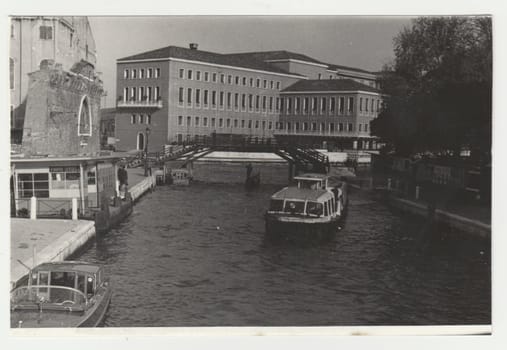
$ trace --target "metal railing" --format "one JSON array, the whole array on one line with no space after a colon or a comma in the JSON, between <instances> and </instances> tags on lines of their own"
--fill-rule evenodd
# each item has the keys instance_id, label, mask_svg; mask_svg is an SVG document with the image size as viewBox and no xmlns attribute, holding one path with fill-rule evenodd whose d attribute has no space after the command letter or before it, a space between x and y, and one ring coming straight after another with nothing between
<instances>
[{"instance_id":1,"label":"metal railing","mask_svg":"<svg viewBox=\"0 0 507 350\"><path fill-rule=\"evenodd\" d=\"M128 107L133 108L131 107L139 108L143 107L162 108L164 103L160 100L154 100L134 101L127 101L121 100L117 102L117 107L121 108Z\"/></svg>"}]
</instances>

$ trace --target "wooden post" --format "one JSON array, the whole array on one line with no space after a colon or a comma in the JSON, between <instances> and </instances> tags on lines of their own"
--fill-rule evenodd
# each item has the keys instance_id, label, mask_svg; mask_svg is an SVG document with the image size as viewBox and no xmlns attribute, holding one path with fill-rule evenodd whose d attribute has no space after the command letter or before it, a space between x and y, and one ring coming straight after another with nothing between
<instances>
[{"instance_id":1,"label":"wooden post","mask_svg":"<svg viewBox=\"0 0 507 350\"><path fill-rule=\"evenodd\" d=\"M415 191L415 199L419 199L420 193L420 187L417 185L416 184Z\"/></svg>"},{"instance_id":2,"label":"wooden post","mask_svg":"<svg viewBox=\"0 0 507 350\"><path fill-rule=\"evenodd\" d=\"M84 164L80 163L80 178L81 200L81 209L84 214L85 204L85 199L84 180L84 170L83 165Z\"/></svg>"},{"instance_id":3,"label":"wooden post","mask_svg":"<svg viewBox=\"0 0 507 350\"><path fill-rule=\"evenodd\" d=\"M30 219L35 220L37 217L37 198L34 196L32 196L30 200Z\"/></svg>"},{"instance_id":4,"label":"wooden post","mask_svg":"<svg viewBox=\"0 0 507 350\"><path fill-rule=\"evenodd\" d=\"M78 210L78 205L77 198L72 198L72 220L78 220L78 213L77 208Z\"/></svg>"}]
</instances>

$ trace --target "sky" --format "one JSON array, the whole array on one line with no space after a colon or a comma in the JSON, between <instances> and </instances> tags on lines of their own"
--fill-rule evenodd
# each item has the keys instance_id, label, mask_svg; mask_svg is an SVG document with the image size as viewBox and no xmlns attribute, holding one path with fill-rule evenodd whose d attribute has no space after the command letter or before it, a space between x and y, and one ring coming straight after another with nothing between
<instances>
[{"instance_id":1,"label":"sky","mask_svg":"<svg viewBox=\"0 0 507 350\"><path fill-rule=\"evenodd\" d=\"M116 92L116 60L123 57L171 45L187 47L190 42L198 43L199 49L220 53L277 50L286 50L304 54L324 62L360 68L373 71L378 71L393 59L393 38L406 26L410 25L410 17L397 16L373 16L369 17L339 16L193 16L89 17L98 55L97 70L101 73L108 96L102 100L103 107L114 107Z\"/></svg>"}]
</instances>

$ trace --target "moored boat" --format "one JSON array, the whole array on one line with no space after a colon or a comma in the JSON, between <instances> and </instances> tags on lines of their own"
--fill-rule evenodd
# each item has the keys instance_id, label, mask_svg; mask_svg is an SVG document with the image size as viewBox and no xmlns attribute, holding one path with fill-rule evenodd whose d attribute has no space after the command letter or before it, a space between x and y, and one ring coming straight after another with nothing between
<instances>
[{"instance_id":1,"label":"moored boat","mask_svg":"<svg viewBox=\"0 0 507 350\"><path fill-rule=\"evenodd\" d=\"M309 173L293 178L298 183L294 186L286 187L272 195L269 208L265 215L266 231L267 235L276 236L282 235L286 237L296 236L319 237L328 237L336 232L345 214L347 203L347 184L343 181L338 181L332 185L327 175Z\"/></svg>"},{"instance_id":2,"label":"moored boat","mask_svg":"<svg viewBox=\"0 0 507 350\"><path fill-rule=\"evenodd\" d=\"M66 327L96 327L101 323L104 317L112 295L111 285L104 275L103 267L85 262L69 261L44 263L32 269L28 275L27 284L18 287L11 291L11 328Z\"/></svg>"}]
</instances>

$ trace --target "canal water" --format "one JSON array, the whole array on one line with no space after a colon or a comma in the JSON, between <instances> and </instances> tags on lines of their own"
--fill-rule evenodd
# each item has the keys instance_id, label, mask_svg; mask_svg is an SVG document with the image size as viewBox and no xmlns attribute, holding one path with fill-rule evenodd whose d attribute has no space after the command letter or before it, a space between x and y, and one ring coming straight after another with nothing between
<instances>
[{"instance_id":1,"label":"canal water","mask_svg":"<svg viewBox=\"0 0 507 350\"><path fill-rule=\"evenodd\" d=\"M113 298L103 325L113 327L188 326L296 326L489 324L491 317L491 274L489 241L458 239L452 235L431 233L422 220L394 213L382 203L361 192L351 192L348 216L342 229L333 240L326 242L270 242L265 239L263 215L270 196L279 186L267 185L248 193L242 185L194 183L188 187L160 187L145 196L135 205L133 214L118 227L97 238L86 250L74 258L104 264L114 286Z\"/></svg>"}]
</instances>

